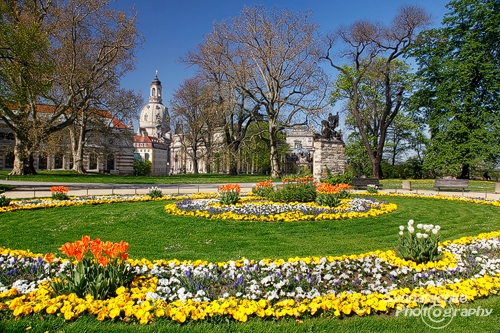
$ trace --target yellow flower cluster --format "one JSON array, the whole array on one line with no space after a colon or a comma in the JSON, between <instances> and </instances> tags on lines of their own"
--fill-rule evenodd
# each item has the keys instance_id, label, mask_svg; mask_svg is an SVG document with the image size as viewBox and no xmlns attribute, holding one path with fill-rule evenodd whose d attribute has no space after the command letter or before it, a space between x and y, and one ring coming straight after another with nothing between
<instances>
[{"instance_id":1,"label":"yellow flower cluster","mask_svg":"<svg viewBox=\"0 0 500 333\"><path fill-rule=\"evenodd\" d=\"M175 203L171 203L166 205L164 208L166 213L175 215L197 217L212 219L228 219L242 221L282 222L310 221L313 220L319 221L324 220L339 220L366 217L373 217L389 213L397 209L397 205L392 203L382 204L378 209L374 208L364 212L347 212L323 213L316 216L304 213L300 211L292 211L269 215L256 215L238 214L231 211L217 214L211 214L207 211L187 211L178 209ZM287 205L282 203L273 203L277 205ZM309 204L314 206L314 203Z\"/></svg>"},{"instance_id":2,"label":"yellow flower cluster","mask_svg":"<svg viewBox=\"0 0 500 333\"><path fill-rule=\"evenodd\" d=\"M10 206L0 207L0 213L22 210L30 210L44 208L66 207L73 206L90 205L107 204L125 202L145 202L150 201L194 199L218 198L217 193L211 192L200 193L185 195L166 195L162 197L154 198L147 196L141 196L139 195L126 197L114 196L106 196L99 199L77 200L59 200L45 199L48 203L42 204L21 205L13 201Z\"/></svg>"},{"instance_id":3,"label":"yellow flower cluster","mask_svg":"<svg viewBox=\"0 0 500 333\"><path fill-rule=\"evenodd\" d=\"M431 286L413 289L403 288L390 291L386 294L376 293L365 295L358 293L343 293L339 296L331 294L301 301L288 299L273 303L266 300L252 300L233 298L210 301L178 300L170 303L160 300L154 301L146 298L147 293L155 290L157 281L155 277L149 278L141 277L136 279L130 289L121 287L116 291L117 296L107 300L95 300L91 297L79 298L74 294L51 297L51 291L47 282L42 283L38 290L0 304L0 310L8 308L17 317L34 313L60 314L67 320L75 319L84 312L94 315L101 321L106 319L128 321L135 320L142 324L150 323L156 318L165 317L181 323L187 320L202 320L215 316L229 316L238 321L245 322L249 316L264 318L300 317L306 314L313 315L328 313L338 317L355 314L361 316L373 313L386 313L393 309L413 308L425 304L435 304L445 307L451 304L458 304L497 293L500 288L500 275L486 276L472 280L467 280L438 287ZM0 298L16 296L14 290L0 294Z\"/></svg>"},{"instance_id":4,"label":"yellow flower cluster","mask_svg":"<svg viewBox=\"0 0 500 333\"><path fill-rule=\"evenodd\" d=\"M411 193L395 193L381 192L373 193L365 192L361 192L356 195L380 196L403 197L415 198L434 199L452 201L458 201L472 203L490 205L500 207L500 201L472 198L461 196L455 196L436 194L432 195Z\"/></svg>"}]
</instances>

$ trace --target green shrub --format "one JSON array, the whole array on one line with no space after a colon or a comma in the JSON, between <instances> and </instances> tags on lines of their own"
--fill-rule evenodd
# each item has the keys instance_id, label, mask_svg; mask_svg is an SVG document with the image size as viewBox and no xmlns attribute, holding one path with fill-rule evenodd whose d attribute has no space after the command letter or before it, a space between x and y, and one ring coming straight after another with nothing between
<instances>
[{"instance_id":1,"label":"green shrub","mask_svg":"<svg viewBox=\"0 0 500 333\"><path fill-rule=\"evenodd\" d=\"M150 175L151 171L151 165L152 165L151 161L142 159L143 158L139 158L135 160L133 165L134 173L137 176L145 176Z\"/></svg>"},{"instance_id":2,"label":"green shrub","mask_svg":"<svg viewBox=\"0 0 500 333\"><path fill-rule=\"evenodd\" d=\"M302 183L291 183L284 185L280 188L270 194L269 199L276 202L314 202L316 198L316 187L311 183L304 184Z\"/></svg>"},{"instance_id":3,"label":"green shrub","mask_svg":"<svg viewBox=\"0 0 500 333\"><path fill-rule=\"evenodd\" d=\"M330 173L330 172L327 168L327 175L328 175L326 179L321 181L328 183L332 185L334 185L342 183L352 185L352 178L355 178L351 171L346 171L343 175L338 174L334 175Z\"/></svg>"},{"instance_id":4,"label":"green shrub","mask_svg":"<svg viewBox=\"0 0 500 333\"><path fill-rule=\"evenodd\" d=\"M6 198L4 194L0 195L0 207L4 207L9 206L11 200L9 200L11 199L7 197Z\"/></svg>"}]
</instances>

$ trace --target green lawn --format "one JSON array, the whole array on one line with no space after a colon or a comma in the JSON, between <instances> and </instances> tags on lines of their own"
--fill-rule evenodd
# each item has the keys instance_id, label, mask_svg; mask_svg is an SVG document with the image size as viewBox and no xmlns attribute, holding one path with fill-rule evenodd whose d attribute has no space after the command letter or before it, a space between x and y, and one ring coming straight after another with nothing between
<instances>
[{"instance_id":1,"label":"green lawn","mask_svg":"<svg viewBox=\"0 0 500 333\"><path fill-rule=\"evenodd\" d=\"M203 219L168 215L162 210L166 202L161 201L141 203L121 203L24 211L0 214L0 245L17 249L26 249L44 253L54 251L64 243L78 239L87 234L94 238L113 241L125 240L131 244L129 252L132 257L152 259L203 259L211 261L225 261L242 257L253 259L319 255L342 255L394 248L397 242L399 225L406 224L409 219L413 219L418 223L429 223L442 225L441 235L444 240L500 229L499 209L493 206L441 200L390 197L390 201L399 205L398 210L390 214L372 218L337 221L274 223L264 223Z\"/></svg>"},{"instance_id":2,"label":"green lawn","mask_svg":"<svg viewBox=\"0 0 500 333\"><path fill-rule=\"evenodd\" d=\"M187 174L167 176L125 176L91 173L82 175L71 171L39 171L38 175L9 176L9 180L51 182L57 183L61 182L92 183L125 184L196 184L219 183L238 182L242 183L253 182L259 182L271 178L266 175L245 175L231 176L223 174ZM0 170L0 179L6 179L9 172L8 170Z\"/></svg>"},{"instance_id":3,"label":"green lawn","mask_svg":"<svg viewBox=\"0 0 500 333\"><path fill-rule=\"evenodd\" d=\"M17 249L29 249L35 252L53 252L64 243L75 240L86 234L106 240L116 241L123 240L130 243L129 252L132 258L165 259L204 259L212 261L225 261L242 257L253 259L319 255L339 255L395 248L397 241L398 226L413 218L416 223L431 223L441 225L442 239L452 239L500 229L499 207L459 202L424 199L391 197L386 199L399 205L399 209L390 214L377 217L342 221L275 223L257 223L199 219L166 215L163 211L164 202L128 203L22 211L0 214L0 245ZM0 332L18 332L30 327L32 332L189 332L417 332L432 332L423 323L420 317L412 317L377 315L360 318L355 316L343 319L307 318L301 323L291 319L277 321L252 319L247 324L219 319L212 322L179 324L166 320L159 320L151 325L141 326L107 322L101 323L91 317L84 317L67 324L61 319L48 316L33 316L13 321L5 311L0 314ZM494 308L492 317L455 318L442 332L494 332L499 329L500 302L497 296L471 303L469 307Z\"/></svg>"},{"instance_id":4,"label":"green lawn","mask_svg":"<svg viewBox=\"0 0 500 333\"><path fill-rule=\"evenodd\" d=\"M89 183L128 184L200 184L215 183L219 184L224 183L255 183L269 179L269 175L244 175L230 176L223 174L187 174L167 176L123 176L99 174L90 174L80 175L70 171L39 171L38 175L14 176L9 176L9 180L51 182L57 183L62 182ZM495 182L491 181L470 180L468 191L481 192L494 192L495 188ZM434 190L434 179L419 179L413 180L409 179L413 190ZM402 189L402 179L384 179L380 181L386 189ZM5 179L10 171L4 170L0 170L0 179Z\"/></svg>"}]
</instances>

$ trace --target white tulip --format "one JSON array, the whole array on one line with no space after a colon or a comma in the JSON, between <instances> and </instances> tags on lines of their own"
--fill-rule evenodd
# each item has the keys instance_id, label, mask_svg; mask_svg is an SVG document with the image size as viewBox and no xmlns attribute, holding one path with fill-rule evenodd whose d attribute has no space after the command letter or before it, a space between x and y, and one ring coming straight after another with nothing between
<instances>
[{"instance_id":1,"label":"white tulip","mask_svg":"<svg viewBox=\"0 0 500 333\"><path fill-rule=\"evenodd\" d=\"M403 236L404 234L403 230L402 232L401 230L399 233L400 236Z\"/></svg>"},{"instance_id":2,"label":"white tulip","mask_svg":"<svg viewBox=\"0 0 500 333\"><path fill-rule=\"evenodd\" d=\"M404 229L405 227L401 225L399 228L400 231L404 231Z\"/></svg>"},{"instance_id":3,"label":"white tulip","mask_svg":"<svg viewBox=\"0 0 500 333\"><path fill-rule=\"evenodd\" d=\"M422 238L423 234L419 233L416 234L417 238L420 238L418 239Z\"/></svg>"},{"instance_id":4,"label":"white tulip","mask_svg":"<svg viewBox=\"0 0 500 333\"><path fill-rule=\"evenodd\" d=\"M412 227L410 225L408 228L408 232L411 234L416 230Z\"/></svg>"},{"instance_id":5,"label":"white tulip","mask_svg":"<svg viewBox=\"0 0 500 333\"><path fill-rule=\"evenodd\" d=\"M408 221L408 226L413 226L414 222L414 220L412 219Z\"/></svg>"}]
</instances>

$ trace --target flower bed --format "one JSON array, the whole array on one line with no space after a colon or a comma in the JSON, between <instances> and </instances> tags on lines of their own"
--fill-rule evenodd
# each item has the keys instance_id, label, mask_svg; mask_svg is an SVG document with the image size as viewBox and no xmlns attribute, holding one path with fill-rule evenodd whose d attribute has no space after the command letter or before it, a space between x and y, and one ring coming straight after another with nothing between
<instances>
[{"instance_id":1,"label":"flower bed","mask_svg":"<svg viewBox=\"0 0 500 333\"><path fill-rule=\"evenodd\" d=\"M331 316L362 315L373 313L387 313L397 309L418 307L423 304L456 305L497 293L500 288L500 261L498 257L500 250L500 231L443 243L442 248L445 255L441 261L418 265L398 258L393 251L378 251L357 255L334 257L314 257L271 260L265 259L259 261L243 259L236 261L212 263L204 261L168 261L128 260L136 275L129 288L121 287L116 290L116 296L105 300L96 300L88 295L81 299L74 294L54 296L50 286L50 276L67 268L71 262L57 258L50 263L42 259L43 255L0 248L0 267L3 274L3 284L9 275L11 283L0 287L0 310L9 311L16 317L36 313L61 314L67 320L75 319L82 313L94 314L98 320L110 319L148 323L159 317L167 317L179 322L208 319L214 316L228 316L239 321L246 321L249 316L278 318L287 316L302 317L324 313Z\"/></svg>"},{"instance_id":2,"label":"flower bed","mask_svg":"<svg viewBox=\"0 0 500 333\"><path fill-rule=\"evenodd\" d=\"M420 264L399 258L394 251L377 251L356 255L254 260L242 259L237 261L221 262L162 260L153 261L128 259L127 263L135 275L129 287L119 287L111 298L98 300L89 295L78 297L74 294L56 296L51 286L53 277L70 269L72 264L69 260L25 251L0 248L0 311L9 311L15 317L43 313L63 316L67 320L74 320L84 313L95 315L98 320L116 320L146 324L164 316L180 323L189 320L207 320L214 317L226 316L244 322L250 317L271 318L291 317L298 318L317 315L335 316L366 315L373 313L383 313L430 304L443 306L456 305L498 293L500 289L500 231L440 243L443 259ZM187 197L178 197L187 205L206 205L223 209L221 205L214 204L212 200L194 200L186 201ZM458 200L499 206L498 202L473 199L454 198ZM256 210L261 208L255 197L246 197L243 202L255 204ZM272 204L268 209L282 209L279 205ZM345 203L335 209L346 209ZM200 210L193 206L192 214ZM450 200L441 196L435 198ZM279 214L274 212L266 217ZM91 200L81 200L91 204Z\"/></svg>"},{"instance_id":3,"label":"flower bed","mask_svg":"<svg viewBox=\"0 0 500 333\"><path fill-rule=\"evenodd\" d=\"M375 216L388 213L397 209L397 205L383 201L379 201L372 198L365 198L343 199L341 205L336 207L319 206L315 203L280 203L263 200L258 200L258 197L246 197L235 205L221 205L217 199L188 199L165 205L165 211L170 214L199 217L214 219L228 219L250 221L281 221L285 222L319 220L336 220Z\"/></svg>"},{"instance_id":4,"label":"flower bed","mask_svg":"<svg viewBox=\"0 0 500 333\"><path fill-rule=\"evenodd\" d=\"M186 195L167 195L160 197L154 197L147 195L107 195L95 196L95 195L76 197L70 197L66 200L56 200L47 198L35 199L30 199L11 201L8 206L0 207L0 213L9 212L19 210L28 210L48 208L63 207L85 205L91 205L115 203L126 202L140 202L156 200L180 200L188 198L212 198L217 197L217 193L198 193L200 194Z\"/></svg>"}]
</instances>

